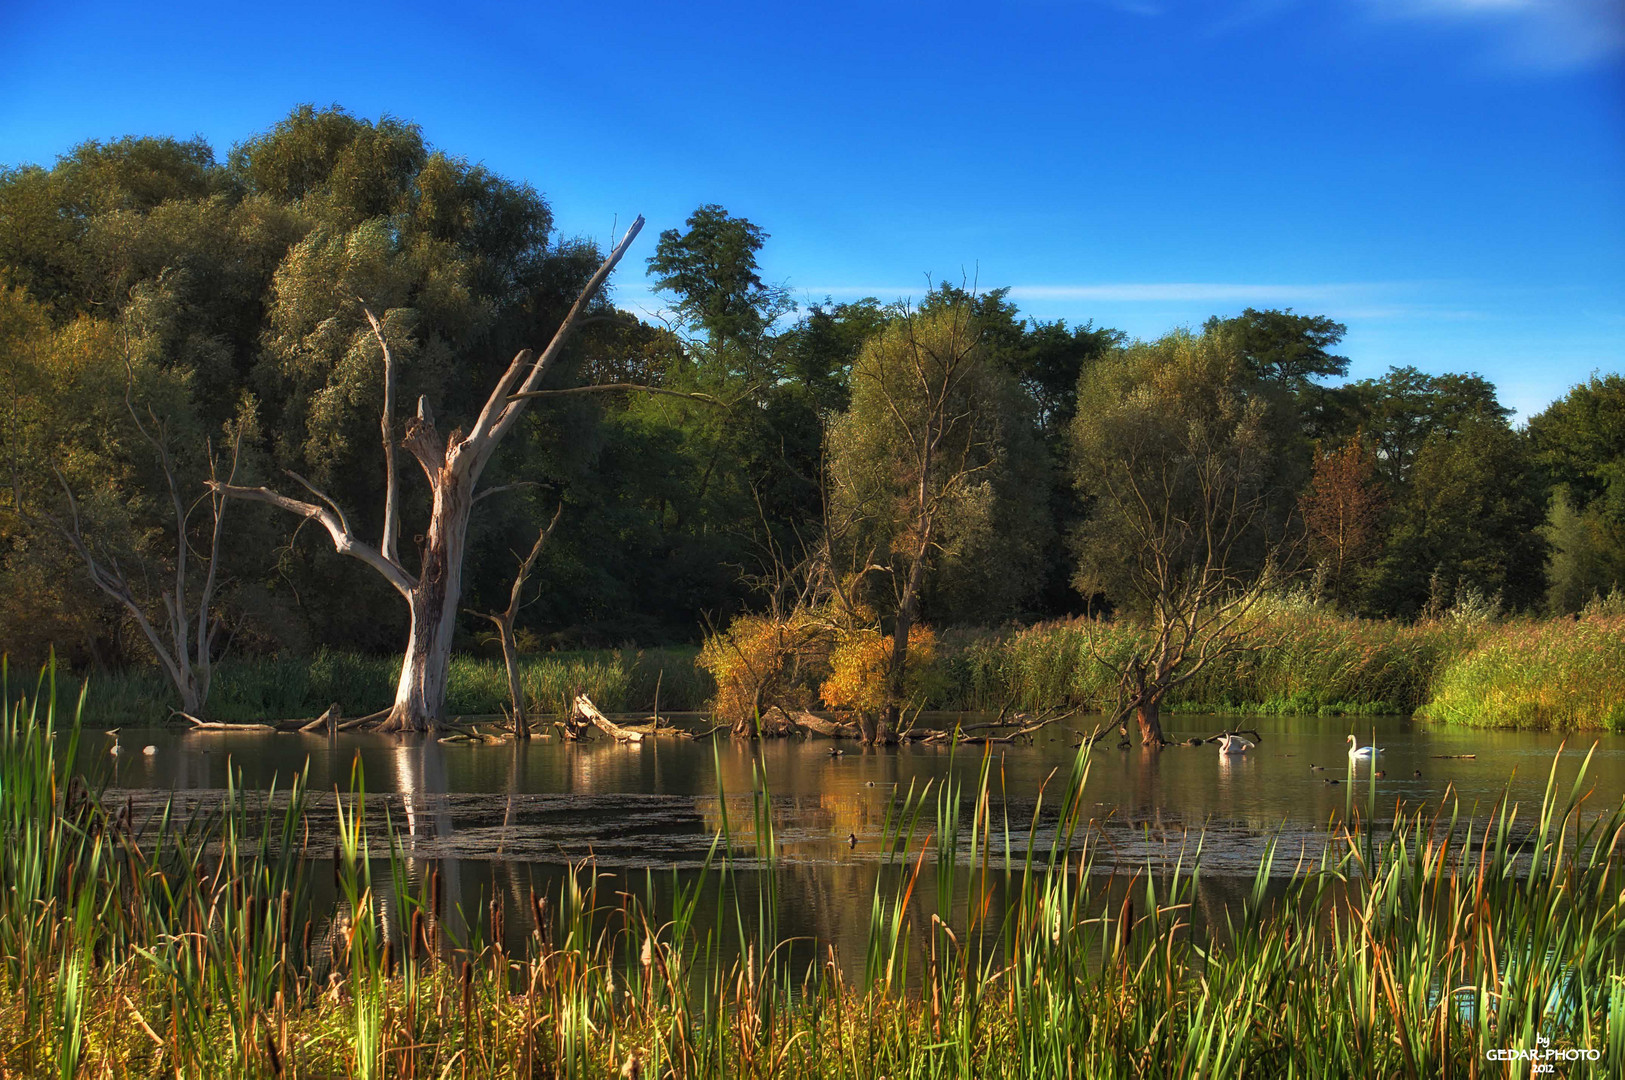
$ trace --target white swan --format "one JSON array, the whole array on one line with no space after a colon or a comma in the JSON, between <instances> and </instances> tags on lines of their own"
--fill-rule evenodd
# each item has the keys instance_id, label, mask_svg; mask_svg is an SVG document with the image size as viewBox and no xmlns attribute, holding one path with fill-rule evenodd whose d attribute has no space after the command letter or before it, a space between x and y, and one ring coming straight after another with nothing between
<instances>
[{"instance_id":1,"label":"white swan","mask_svg":"<svg viewBox=\"0 0 1625 1080\"><path fill-rule=\"evenodd\" d=\"M151 757L156 755L158 751L157 745L146 745L142 751L143 755Z\"/></svg>"},{"instance_id":2,"label":"white swan","mask_svg":"<svg viewBox=\"0 0 1625 1080\"><path fill-rule=\"evenodd\" d=\"M1383 749L1374 745L1362 747L1358 746L1356 735L1350 734L1347 738L1350 748L1347 755L1352 759L1370 761L1383 754Z\"/></svg>"},{"instance_id":3,"label":"white swan","mask_svg":"<svg viewBox=\"0 0 1625 1080\"><path fill-rule=\"evenodd\" d=\"M1221 735L1219 742L1221 754L1232 755L1241 755L1253 748L1254 744L1239 736L1228 734Z\"/></svg>"}]
</instances>

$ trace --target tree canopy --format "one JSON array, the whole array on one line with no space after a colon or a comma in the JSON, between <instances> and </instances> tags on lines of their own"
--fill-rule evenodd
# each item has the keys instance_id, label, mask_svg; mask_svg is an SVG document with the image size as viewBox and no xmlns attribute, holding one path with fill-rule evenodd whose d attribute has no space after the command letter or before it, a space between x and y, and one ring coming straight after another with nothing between
<instances>
[{"instance_id":1,"label":"tree canopy","mask_svg":"<svg viewBox=\"0 0 1625 1080\"><path fill-rule=\"evenodd\" d=\"M1625 581L1625 381L1597 375L1518 429L1484 377L1404 368L1348 383L1343 325L1324 315L1252 308L1147 342L1102 326L1025 318L1007 290L937 285L913 308L870 297L797 304L762 268L772 238L764 226L708 203L659 235L645 267L669 307L669 325L598 299L547 381L553 391L610 381L681 394L572 395L538 400L497 459L469 531L464 602L487 612L507 605L515 562L562 503L564 511L531 573L548 587L519 614L515 633L530 647L678 642L767 602L776 573L835 545L853 574L880 565L868 597L878 621L894 616L910 542L919 540L919 461L910 435L932 394L944 411L928 477L936 516L923 560L915 616L938 626L1129 610L1148 601L1130 582L1145 540L1107 489L1158 474L1162 508L1184 508L1220 470L1251 509L1235 536L1237 565L1257 570L1273 536L1325 568L1330 602L1364 614L1416 618L1467 590L1500 597L1507 609L1569 611ZM0 365L9 395L2 437L15 500L0 521L0 638L10 653L37 658L53 645L76 663L148 662L153 651L60 535L30 525L78 511L85 536L139 581L172 578L178 543L165 473L142 427L161 428L176 488L201 501L211 464L242 434L242 479L285 486L305 482L348 511L358 536L384 532L384 359L370 310L394 353L392 392L405 419L420 396L434 403L441 432L467 431L516 350L546 340L604 254L593 241L562 235L541 192L434 148L414 124L306 106L223 153L201 140L137 137L81 144L50 165L0 168ZM223 538L217 594L222 650L394 649L406 619L387 586L297 523L245 505ZM401 457L403 560L427 529L426 480ZM190 502L181 532L193 549L206 544L206 502ZM921 372L952 353L959 373L936 389ZM475 647L478 619L459 622L462 647ZM1192 548L1194 532L1168 549L1177 562Z\"/></svg>"}]
</instances>

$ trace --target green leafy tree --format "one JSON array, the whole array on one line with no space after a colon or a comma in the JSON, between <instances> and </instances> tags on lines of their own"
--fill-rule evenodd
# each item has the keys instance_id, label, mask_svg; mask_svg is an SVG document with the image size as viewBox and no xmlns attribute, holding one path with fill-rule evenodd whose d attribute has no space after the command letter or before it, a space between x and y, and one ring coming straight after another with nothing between
<instances>
[{"instance_id":1,"label":"green leafy tree","mask_svg":"<svg viewBox=\"0 0 1625 1080\"><path fill-rule=\"evenodd\" d=\"M1343 340L1347 327L1327 317L1294 314L1291 309L1257 310L1249 307L1239 316L1228 319L1210 318L1204 325L1204 333L1223 336L1257 380L1296 393L1305 393L1318 387L1316 380L1347 375L1349 358L1330 352Z\"/></svg>"},{"instance_id":2,"label":"green leafy tree","mask_svg":"<svg viewBox=\"0 0 1625 1080\"><path fill-rule=\"evenodd\" d=\"M1592 376L1529 420L1528 431L1535 460L1551 483L1566 488L1578 505L1589 507L1595 505L1625 523L1625 375Z\"/></svg>"},{"instance_id":3,"label":"green leafy tree","mask_svg":"<svg viewBox=\"0 0 1625 1080\"><path fill-rule=\"evenodd\" d=\"M1580 611L1595 598L1609 596L1625 582L1625 530L1599 507L1576 508L1566 487L1560 487L1552 492L1546 521L1540 531L1549 548L1547 607L1552 614L1570 614Z\"/></svg>"},{"instance_id":4,"label":"green leafy tree","mask_svg":"<svg viewBox=\"0 0 1625 1080\"><path fill-rule=\"evenodd\" d=\"M1237 647L1243 628L1281 553L1280 509L1288 497L1275 483L1268 396L1243 357L1223 335L1181 333L1130 346L1095 364L1082 378L1072 436L1076 484L1089 500L1089 513L1074 537L1078 551L1077 588L1086 595L1102 594L1125 616L1139 621L1146 631L1129 655L1118 662L1096 652L1096 660L1114 669L1120 690L1119 724L1134 714L1143 746L1159 749L1164 743L1159 710L1167 694Z\"/></svg>"},{"instance_id":5,"label":"green leafy tree","mask_svg":"<svg viewBox=\"0 0 1625 1080\"><path fill-rule=\"evenodd\" d=\"M1347 430L1363 429L1372 442L1391 494L1397 496L1406 487L1412 465L1428 440L1435 435L1448 438L1478 419L1504 423L1512 412L1498 402L1494 385L1476 374L1429 375L1413 367L1393 368L1381 378L1354 382L1347 387Z\"/></svg>"},{"instance_id":6,"label":"green leafy tree","mask_svg":"<svg viewBox=\"0 0 1625 1080\"><path fill-rule=\"evenodd\" d=\"M1544 596L1546 547L1538 530L1545 518L1543 493L1525 439L1493 411L1469 415L1456 430L1437 429L1424 441L1407 473L1409 482L1394 505L1388 537L1372 577L1367 602L1373 611L1408 617L1449 607L1456 593L1467 588L1486 596L1499 594L1508 607L1525 610Z\"/></svg>"},{"instance_id":7,"label":"green leafy tree","mask_svg":"<svg viewBox=\"0 0 1625 1080\"><path fill-rule=\"evenodd\" d=\"M810 306L805 316L784 335L785 377L804 388L821 416L844 410L849 402L851 370L864 344L883 330L891 315L873 296L855 301L837 304L830 300Z\"/></svg>"},{"instance_id":8,"label":"green leafy tree","mask_svg":"<svg viewBox=\"0 0 1625 1080\"><path fill-rule=\"evenodd\" d=\"M920 306L926 312L958 306L968 310L981 328L984 347L993 361L1006 369L1028 394L1035 408L1035 424L1045 436L1066 430L1074 414L1079 378L1089 365L1125 341L1121 332L1087 323L1070 329L1064 321L1045 322L1024 319L1008 297L1008 287L973 293L962 286L946 285L935 287Z\"/></svg>"},{"instance_id":9,"label":"green leafy tree","mask_svg":"<svg viewBox=\"0 0 1625 1080\"><path fill-rule=\"evenodd\" d=\"M226 505L206 489L209 478L235 475L242 436L252 436L252 408L245 402L242 416L224 429L225 462L193 409L188 374L150 362L149 346L125 326L78 315L57 328L19 289L0 294L0 364L10 396L3 446L11 474L10 531L17 539L6 568L14 574L29 552L59 550L134 631L139 646L162 668L176 690L182 712L195 717L204 714L226 618L220 601L227 586Z\"/></svg>"},{"instance_id":10,"label":"green leafy tree","mask_svg":"<svg viewBox=\"0 0 1625 1080\"><path fill-rule=\"evenodd\" d=\"M795 309L785 288L764 284L757 257L769 234L747 219L732 217L721 206L705 205L688 217L685 231L665 230L648 266L656 288L672 296L685 338L683 362L668 373L669 386L705 394L735 407L724 409L672 400L638 403L636 411L678 427L685 455L692 464L691 490L672 524L680 535L701 535L719 563L735 565L746 578L758 577L750 568L799 546L814 531L822 508L818 478L824 414L844 396L845 373L839 352L852 339L847 322L862 323L866 310L861 304L829 314L820 311L797 328L781 329L781 320Z\"/></svg>"},{"instance_id":11,"label":"green leafy tree","mask_svg":"<svg viewBox=\"0 0 1625 1080\"><path fill-rule=\"evenodd\" d=\"M1553 490L1544 535L1552 547L1548 604L1554 612L1576 612L1595 595L1604 595L1625 582L1625 377L1612 373L1580 383L1529 422L1528 435L1537 466Z\"/></svg>"},{"instance_id":12,"label":"green leafy tree","mask_svg":"<svg viewBox=\"0 0 1625 1080\"><path fill-rule=\"evenodd\" d=\"M647 267L657 289L674 295L676 311L682 324L704 336L708 362L730 376L742 378L749 387L764 390L780 376L772 328L779 317L794 309L785 289L763 283L756 256L770 235L747 219L731 217L720 205L702 205L686 220L687 231L664 230Z\"/></svg>"},{"instance_id":13,"label":"green leafy tree","mask_svg":"<svg viewBox=\"0 0 1625 1080\"><path fill-rule=\"evenodd\" d=\"M1278 431L1275 439L1292 474L1290 482L1299 487L1308 482L1315 443L1339 443L1353 432L1343 426L1349 411L1349 391L1326 385L1322 380L1346 376L1349 359L1333 351L1346 334L1346 326L1325 316L1295 314L1291 309L1246 309L1241 315L1228 319L1210 318L1204 325L1204 333L1221 336L1236 350L1264 393L1272 397L1272 419Z\"/></svg>"},{"instance_id":14,"label":"green leafy tree","mask_svg":"<svg viewBox=\"0 0 1625 1080\"><path fill-rule=\"evenodd\" d=\"M1043 483L1045 462L1031 427L1031 403L1013 379L989 354L974 307L938 295L916 312L903 312L864 347L853 371L851 409L831 426L828 439L830 521L828 539L836 577L863 579L873 610L889 624L886 725L893 725L904 702L910 634L925 613L928 598L938 609L974 607L985 618L1009 611L1036 587L1042 552L1049 538ZM870 738L886 738L883 728L866 732Z\"/></svg>"},{"instance_id":15,"label":"green leafy tree","mask_svg":"<svg viewBox=\"0 0 1625 1080\"><path fill-rule=\"evenodd\" d=\"M981 329L983 345L991 361L1011 375L1025 392L1032 415L1028 426L1049 450L1043 475L1034 474L1030 481L1045 488L1052 531L1059 536L1071 532L1082 518L1084 508L1071 477L1066 436L1075 415L1078 385L1086 370L1126 340L1121 332L1089 323L1071 328L1063 321L1046 322L1023 319L1004 288L975 293L949 283L937 287L921 306L923 310L961 306L970 311ZM1052 615L1077 614L1087 606L1071 585L1077 567L1068 545L1048 544L1044 555L1041 583L1024 603L1037 613Z\"/></svg>"}]
</instances>

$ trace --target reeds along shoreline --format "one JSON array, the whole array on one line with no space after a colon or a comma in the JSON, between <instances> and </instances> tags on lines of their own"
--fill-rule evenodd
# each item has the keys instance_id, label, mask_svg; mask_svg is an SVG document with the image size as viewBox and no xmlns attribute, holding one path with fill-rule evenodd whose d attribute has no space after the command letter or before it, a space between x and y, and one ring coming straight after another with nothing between
<instances>
[{"instance_id":1,"label":"reeds along shoreline","mask_svg":"<svg viewBox=\"0 0 1625 1080\"><path fill-rule=\"evenodd\" d=\"M1274 614L1251 628L1234 651L1177 690L1166 706L1175 711L1226 711L1289 714L1413 714L1435 721L1534 730L1625 730L1625 616L1602 614L1573 619L1514 619L1501 622L1434 620L1411 623L1365 620L1311 611ZM1010 700L1024 710L1068 704L1107 709L1115 696L1110 669L1094 659L1094 650L1107 657L1126 653L1137 636L1131 628L1108 624L1056 623L1037 626L997 637L944 635L952 679L967 702L986 709Z\"/></svg>"},{"instance_id":2,"label":"reeds along shoreline","mask_svg":"<svg viewBox=\"0 0 1625 1080\"><path fill-rule=\"evenodd\" d=\"M49 708L8 707L0 741L0 1076L369 1077L1076 1077L1528 1075L1527 1065L1490 1059L1488 1051L1551 1049L1574 1056L1567 1075L1604 1074L1625 1064L1625 969L1622 965L1620 853L1625 806L1586 807L1585 772L1561 787L1556 764L1539 808L1499 805L1475 824L1451 805L1406 811L1375 833L1375 786L1356 791L1324 857L1294 870L1283 896L1267 897L1275 854L1261 861L1249 897L1217 927L1192 924L1198 864L1141 879L1107 904L1089 845L1086 751L1040 795L1049 829L1011 827L990 797L990 757L974 791L950 784L904 793L887 814L884 850L893 852L874 892L862 976L849 976L834 953L795 963L775 921L773 816L759 785L749 834L725 822L699 879L651 876L640 891L610 886L587 865L525 911L492 910L463 941L443 933L437 874L414 887L386 822L364 820L361 798L346 800L334 837L306 833L296 783L285 813L252 819L240 798L211 818L137 822L71 772L79 724L57 725ZM733 863L747 843L765 870L762 890L735 887ZM505 953L491 926L513 919L531 927L525 949ZM317 911L312 875L333 873L338 902ZM719 897L714 918L697 919L701 894Z\"/></svg>"},{"instance_id":3,"label":"reeds along shoreline","mask_svg":"<svg viewBox=\"0 0 1625 1080\"><path fill-rule=\"evenodd\" d=\"M1166 705L1171 711L1376 715L1417 713L1431 721L1537 730L1625 730L1625 615L1598 614L1572 619L1478 622L1439 620L1410 623L1353 619L1313 610L1275 613L1258 624L1238 650L1178 689ZM944 631L936 660L923 678L924 708L956 711L1040 710L1061 705L1105 710L1116 700L1111 670L1094 657L1121 655L1136 642L1137 631L1122 624L1063 622L1010 630ZM243 659L219 663L209 711L214 719L249 721L314 716L336 701L347 716L365 715L387 705L393 694L399 659L324 650L312 657ZM583 688L606 711L704 711L717 691L692 647L535 654L521 660L527 705L538 714L566 711L575 688ZM159 724L169 718L170 689L156 668L93 674L83 708L87 724ZM508 706L506 675L499 660L459 654L450 673L448 710L459 715L498 714ZM814 693L819 675L814 664L806 691Z\"/></svg>"},{"instance_id":4,"label":"reeds along shoreline","mask_svg":"<svg viewBox=\"0 0 1625 1080\"><path fill-rule=\"evenodd\" d=\"M363 716L387 706L393 698L399 673L399 656L369 656L325 648L312 656L234 659L218 663L208 709L212 719L249 722L315 716L336 701L346 716ZM703 710L714 690L709 678L694 665L695 647L650 648L531 654L521 658L521 680L530 710L540 713L568 713L573 695L583 688L599 706L611 712L651 710L657 704L662 711ZM160 670L143 667L91 674L82 712L87 724L106 726L160 724L170 719L173 691ZM496 715L509 708L506 672L500 659L460 654L452 657L447 710L456 715Z\"/></svg>"}]
</instances>

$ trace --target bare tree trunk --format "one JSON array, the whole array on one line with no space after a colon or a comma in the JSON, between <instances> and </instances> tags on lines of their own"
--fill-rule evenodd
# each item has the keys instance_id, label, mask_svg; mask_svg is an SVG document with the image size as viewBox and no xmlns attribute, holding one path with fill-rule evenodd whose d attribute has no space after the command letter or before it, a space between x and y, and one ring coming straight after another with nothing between
<instances>
[{"instance_id":1,"label":"bare tree trunk","mask_svg":"<svg viewBox=\"0 0 1625 1080\"><path fill-rule=\"evenodd\" d=\"M475 612L496 625L503 653L509 690L515 736L519 739L528 739L531 734L520 677L517 642L514 628L517 616L523 605L523 592L526 581L564 511L561 503L549 524L541 530L530 552L521 560L511 587L508 607L501 612Z\"/></svg>"},{"instance_id":2,"label":"bare tree trunk","mask_svg":"<svg viewBox=\"0 0 1625 1080\"><path fill-rule=\"evenodd\" d=\"M500 620L498 624L500 643L502 648L510 698L513 724L515 737L522 740L531 738L531 731L519 669L517 644L512 621Z\"/></svg>"},{"instance_id":3,"label":"bare tree trunk","mask_svg":"<svg viewBox=\"0 0 1625 1080\"><path fill-rule=\"evenodd\" d=\"M1160 702L1156 697L1141 700L1134 710L1140 733L1142 745L1155 749L1161 749L1165 741L1160 722Z\"/></svg>"},{"instance_id":4,"label":"bare tree trunk","mask_svg":"<svg viewBox=\"0 0 1625 1080\"><path fill-rule=\"evenodd\" d=\"M420 398L416 419L408 423L403 444L418 461L434 495L418 574L414 578L390 549L394 535L388 511L383 542L376 549L358 537L335 502L301 477L289 474L317 498L317 504L293 499L265 488L212 484L219 494L265 502L323 524L337 551L365 562L388 580L409 603L411 630L392 709L381 729L388 732L429 731L443 719L447 676L462 585L462 570L467 528L478 482L498 444L517 422L530 399L548 393L539 386L558 359L590 303L645 224L640 216L588 281L546 348L539 355L528 349L519 352L493 388L473 426L465 433L455 429L448 441L437 432L427 401ZM393 508L393 472L386 453L386 512ZM392 387L392 362L385 344L385 379ZM390 429L392 403L386 395L383 431ZM382 325L368 314L382 345Z\"/></svg>"},{"instance_id":5,"label":"bare tree trunk","mask_svg":"<svg viewBox=\"0 0 1625 1080\"><path fill-rule=\"evenodd\" d=\"M464 547L472 502L466 477L444 465L435 479L433 509L423 548L421 567L414 587L408 598L411 616L410 635L391 712L380 728L384 732L428 731L444 719L443 709L458 607L461 594ZM430 452L439 445L429 439L432 428L422 416L408 436L408 445L418 454L428 442Z\"/></svg>"},{"instance_id":6,"label":"bare tree trunk","mask_svg":"<svg viewBox=\"0 0 1625 1080\"><path fill-rule=\"evenodd\" d=\"M893 644L888 675L888 692L883 725L865 742L889 741L900 725L900 714L906 691L905 677L909 646L909 636L918 617L919 600L935 522L929 495L930 457L927 453L923 460L919 484L919 539L900 600L893 630Z\"/></svg>"},{"instance_id":7,"label":"bare tree trunk","mask_svg":"<svg viewBox=\"0 0 1625 1080\"><path fill-rule=\"evenodd\" d=\"M188 556L192 549L191 510L181 496L177 470L169 449L168 424L148 407L146 424L135 409L132 378L126 385L126 406L138 432L153 450L163 475L174 519L175 554L171 584L159 592L157 605L141 595L136 583L145 575L130 575L102 545L86 535L76 499L66 478L56 469L69 515L65 521L47 514L42 518L56 529L85 566L94 585L129 612L181 698L181 713L194 718L203 717L211 687L215 640L221 625L214 603L226 516L224 489L235 476L240 458L242 430L239 426L234 442L231 469L224 486L219 481L213 443L206 444L209 473L207 500L212 518L205 574L194 604L188 597L193 585ZM14 476L14 505L24 520L33 520L24 509L20 484ZM162 607L162 628L155 623L150 608Z\"/></svg>"},{"instance_id":8,"label":"bare tree trunk","mask_svg":"<svg viewBox=\"0 0 1625 1080\"><path fill-rule=\"evenodd\" d=\"M860 741L866 745L875 745L881 741L879 718L872 712L866 709L859 712L857 716Z\"/></svg>"}]
</instances>

